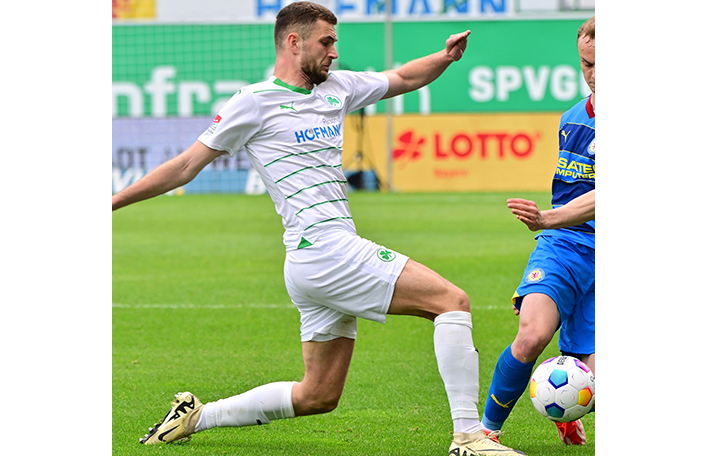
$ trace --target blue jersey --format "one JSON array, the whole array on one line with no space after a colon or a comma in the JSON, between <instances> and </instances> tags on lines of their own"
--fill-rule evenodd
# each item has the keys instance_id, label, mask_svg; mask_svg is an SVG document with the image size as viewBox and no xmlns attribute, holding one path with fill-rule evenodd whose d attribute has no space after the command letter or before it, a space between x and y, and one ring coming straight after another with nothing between
<instances>
[{"instance_id":1,"label":"blue jersey","mask_svg":"<svg viewBox=\"0 0 708 456\"><path fill-rule=\"evenodd\" d=\"M577 197L595 189L595 116L589 96L579 102L562 115L559 130L559 155L552 186L552 204L553 208L561 207ZM583 224L566 228L550 230L544 230L540 235L559 238L590 247L595 249L595 219Z\"/></svg>"}]
</instances>

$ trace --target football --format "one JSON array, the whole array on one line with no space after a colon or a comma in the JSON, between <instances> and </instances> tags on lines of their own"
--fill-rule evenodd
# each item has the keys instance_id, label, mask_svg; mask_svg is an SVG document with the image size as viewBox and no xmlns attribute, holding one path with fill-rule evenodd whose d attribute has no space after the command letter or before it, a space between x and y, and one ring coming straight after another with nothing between
<instances>
[{"instance_id":1,"label":"football","mask_svg":"<svg viewBox=\"0 0 708 456\"><path fill-rule=\"evenodd\" d=\"M546 360L536 368L532 376L529 389L532 403L541 415L556 422L569 422L581 418L593 408L595 401L595 378L588 366L578 359L567 356L560 356Z\"/></svg>"}]
</instances>

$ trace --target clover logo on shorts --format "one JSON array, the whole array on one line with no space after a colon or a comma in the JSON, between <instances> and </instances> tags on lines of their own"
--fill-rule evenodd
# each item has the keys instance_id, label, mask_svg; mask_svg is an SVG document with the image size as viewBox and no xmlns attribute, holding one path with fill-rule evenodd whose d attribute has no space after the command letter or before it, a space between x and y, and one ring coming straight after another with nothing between
<instances>
[{"instance_id":1,"label":"clover logo on shorts","mask_svg":"<svg viewBox=\"0 0 708 456\"><path fill-rule=\"evenodd\" d=\"M376 252L377 257L382 261L387 262L394 260L396 256L395 252L392 251L387 249L381 248Z\"/></svg>"}]
</instances>

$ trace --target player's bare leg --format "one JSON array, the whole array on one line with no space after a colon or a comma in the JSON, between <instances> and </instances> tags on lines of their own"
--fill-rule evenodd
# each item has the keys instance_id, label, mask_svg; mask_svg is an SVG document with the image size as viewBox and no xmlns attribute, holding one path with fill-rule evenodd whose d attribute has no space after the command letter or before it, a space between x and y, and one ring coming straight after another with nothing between
<instances>
[{"instance_id":1,"label":"player's bare leg","mask_svg":"<svg viewBox=\"0 0 708 456\"><path fill-rule=\"evenodd\" d=\"M488 393L482 422L486 429L499 432L515 405L522 395L531 377L536 360L552 339L560 321L560 314L554 301L548 295L537 293L524 295L520 312L515 310L519 318L519 328L515 339L512 344L505 349L498 358Z\"/></svg>"},{"instance_id":2,"label":"player's bare leg","mask_svg":"<svg viewBox=\"0 0 708 456\"><path fill-rule=\"evenodd\" d=\"M302 416L329 412L335 409L342 395L354 348L355 340L346 338L339 338L324 342L302 342L303 357L305 365L305 374L302 381L294 385L292 393L293 406L296 416Z\"/></svg>"},{"instance_id":3,"label":"player's bare leg","mask_svg":"<svg viewBox=\"0 0 708 456\"><path fill-rule=\"evenodd\" d=\"M541 354L550 342L557 329L560 319L560 314L555 302L547 295L539 293L525 295L519 316L519 330L515 339L511 346L512 355L518 360L524 363L534 362ZM586 443L586 436L583 424L579 419L568 423L555 423L561 440L568 445L581 445ZM594 371L594 354L591 361L588 357L583 357L582 362L589 361L593 364L590 368Z\"/></svg>"},{"instance_id":4,"label":"player's bare leg","mask_svg":"<svg viewBox=\"0 0 708 456\"><path fill-rule=\"evenodd\" d=\"M528 363L536 360L553 338L560 321L560 314L555 302L547 295L539 293L532 293L524 296L519 316L519 329L516 337L511 346L512 355L519 361Z\"/></svg>"},{"instance_id":5,"label":"player's bare leg","mask_svg":"<svg viewBox=\"0 0 708 456\"><path fill-rule=\"evenodd\" d=\"M408 260L397 281L388 314L418 316L426 318L432 321L442 313L454 311L470 312L469 300L465 292L435 272L423 265L412 260Z\"/></svg>"},{"instance_id":6,"label":"player's bare leg","mask_svg":"<svg viewBox=\"0 0 708 456\"><path fill-rule=\"evenodd\" d=\"M472 325L469 300L465 292L430 269L410 259L398 278L390 307L388 313L394 315L408 315L426 318L434 322L434 345L439 371L444 383L450 405L454 431L454 439L449 450L449 455L476 454L492 454L503 456L525 454L500 445L492 436L487 436L479 420L478 403L479 383L478 355L472 340Z\"/></svg>"},{"instance_id":7,"label":"player's bare leg","mask_svg":"<svg viewBox=\"0 0 708 456\"><path fill-rule=\"evenodd\" d=\"M201 418L195 430L197 432L216 427L236 427L267 424L275 420L329 412L337 406L343 390L354 347L354 339L338 338L327 342L306 342L302 343L305 374L302 382L277 382L264 385L233 397L204 404Z\"/></svg>"},{"instance_id":8,"label":"player's bare leg","mask_svg":"<svg viewBox=\"0 0 708 456\"><path fill-rule=\"evenodd\" d=\"M306 342L302 343L305 368L305 376L301 382L277 382L263 385L236 396L205 404L190 393L179 393L165 419L155 425L140 442L146 444L169 443L175 441L188 439L191 434L217 427L237 427L267 424L275 420L329 412L337 406L342 394L352 356L355 340L346 338L339 338L326 342Z\"/></svg>"}]
</instances>

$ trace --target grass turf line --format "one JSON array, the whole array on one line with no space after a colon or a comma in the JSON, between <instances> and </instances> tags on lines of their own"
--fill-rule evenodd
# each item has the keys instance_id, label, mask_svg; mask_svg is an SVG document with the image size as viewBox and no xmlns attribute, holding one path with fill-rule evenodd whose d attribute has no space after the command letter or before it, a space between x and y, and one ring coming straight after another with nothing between
<instances>
[{"instance_id":1,"label":"grass turf line","mask_svg":"<svg viewBox=\"0 0 708 456\"><path fill-rule=\"evenodd\" d=\"M113 455L171 454L398 455L407 452L422 455L446 454L451 437L450 411L434 358L431 322L410 317L389 317L386 325L360 320L356 350L340 406L330 414L274 422L267 426L213 430L195 435L191 443L164 447L143 447L137 441L155 421L163 417L176 391L191 390L204 402L228 397L267 382L300 379L303 371L299 334L299 314L289 303L282 276L283 258L282 225L268 196L224 195L185 195L177 197L161 197L119 210L113 216ZM352 193L349 200L359 234L425 264L465 290L470 297L474 322L473 337L480 354L481 413L497 357L515 336L517 320L510 308L510 300L534 244L533 235L506 209L505 200L512 196L533 199L544 209L551 199L546 193L387 194ZM505 425L502 442L532 455L594 455L594 413L584 418L589 444L582 447L567 447L558 440L554 425L537 414L525 393ZM540 358L558 355L556 338Z\"/></svg>"}]
</instances>

